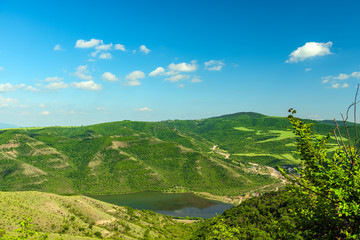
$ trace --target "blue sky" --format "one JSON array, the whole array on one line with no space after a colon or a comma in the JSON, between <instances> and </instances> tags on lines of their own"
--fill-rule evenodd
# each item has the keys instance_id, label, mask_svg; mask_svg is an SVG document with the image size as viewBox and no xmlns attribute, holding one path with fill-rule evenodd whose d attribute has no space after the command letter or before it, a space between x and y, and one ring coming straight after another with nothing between
<instances>
[{"instance_id":1,"label":"blue sky","mask_svg":"<svg viewBox=\"0 0 360 240\"><path fill-rule=\"evenodd\" d=\"M0 122L26 126L81 125L122 120L157 121L171 119L197 119L244 111L252 111L274 116L286 116L288 107L296 108L301 117L319 119L332 119L345 112L348 105L352 103L360 77L360 20L358 13L359 1L298 1L294 0L274 1L179 1L175 0L113 1L8 1L0 0Z\"/></svg>"}]
</instances>

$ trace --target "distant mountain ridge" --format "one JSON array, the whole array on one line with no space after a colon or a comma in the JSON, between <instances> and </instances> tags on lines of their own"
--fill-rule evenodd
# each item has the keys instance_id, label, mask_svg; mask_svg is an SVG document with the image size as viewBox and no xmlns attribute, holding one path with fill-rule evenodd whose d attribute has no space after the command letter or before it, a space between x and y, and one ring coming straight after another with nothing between
<instances>
[{"instance_id":1,"label":"distant mountain ridge","mask_svg":"<svg viewBox=\"0 0 360 240\"><path fill-rule=\"evenodd\" d=\"M287 165L297 165L299 161L295 149L295 136L287 129L290 125L286 118L265 116L261 114L248 112L250 113L238 113L200 120L179 120L156 122L121 121L78 127L55 127L3 129L0 134L0 191L37 190L56 193L83 193L106 194L148 191L186 191L209 192L216 195L230 195L237 196L254 191L264 191L274 189L281 183L273 171L273 167ZM314 128L323 135L332 130L332 126L319 123Z\"/></svg>"}]
</instances>

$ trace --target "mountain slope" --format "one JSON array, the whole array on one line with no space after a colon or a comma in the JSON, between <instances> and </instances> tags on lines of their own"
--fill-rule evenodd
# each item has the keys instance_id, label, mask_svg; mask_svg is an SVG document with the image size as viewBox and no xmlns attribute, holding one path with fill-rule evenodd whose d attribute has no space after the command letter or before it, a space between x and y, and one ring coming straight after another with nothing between
<instances>
[{"instance_id":1,"label":"mountain slope","mask_svg":"<svg viewBox=\"0 0 360 240\"><path fill-rule=\"evenodd\" d=\"M197 120L150 122L137 122L127 121L107 123L81 127L59 127L12 129L0 131L0 190L10 191L19 190L37 190L58 193L81 193L104 194L134 192L151 190L156 191L171 191L175 189L185 191L208 192L219 195L241 195L251 191L261 191L279 186L280 180L272 177L275 170L270 168L279 165L294 165L298 163L294 145L295 138L286 128L289 124L286 118L270 117L255 113L238 113L209 119ZM319 129L324 135L331 126L323 124Z\"/></svg>"},{"instance_id":2,"label":"mountain slope","mask_svg":"<svg viewBox=\"0 0 360 240\"><path fill-rule=\"evenodd\" d=\"M185 239L193 230L193 226L174 221L170 218L150 211L136 210L126 207L120 207L102 202L83 196L61 196L53 194L36 192L32 191L30 192L0 192L0 228L10 233L19 227L17 222L25 217L32 217L33 230L49 233L49 237L53 239L61 237L63 239L82 239L82 237L95 238L99 238L99 236L116 239L142 239L146 238L155 239Z\"/></svg>"}]
</instances>

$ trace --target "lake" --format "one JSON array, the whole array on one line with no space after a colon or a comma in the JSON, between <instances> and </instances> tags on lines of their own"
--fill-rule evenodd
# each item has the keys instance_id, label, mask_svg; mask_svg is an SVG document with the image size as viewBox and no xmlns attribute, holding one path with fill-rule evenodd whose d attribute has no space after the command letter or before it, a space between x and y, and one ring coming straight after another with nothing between
<instances>
[{"instance_id":1,"label":"lake","mask_svg":"<svg viewBox=\"0 0 360 240\"><path fill-rule=\"evenodd\" d=\"M216 214L220 214L226 210L232 207L232 205L202 198L190 193L171 193L149 192L141 192L137 193L112 195L86 195L89 197L120 206L128 206L133 208L151 210L161 214L179 217L193 217L210 218L216 216Z\"/></svg>"}]
</instances>

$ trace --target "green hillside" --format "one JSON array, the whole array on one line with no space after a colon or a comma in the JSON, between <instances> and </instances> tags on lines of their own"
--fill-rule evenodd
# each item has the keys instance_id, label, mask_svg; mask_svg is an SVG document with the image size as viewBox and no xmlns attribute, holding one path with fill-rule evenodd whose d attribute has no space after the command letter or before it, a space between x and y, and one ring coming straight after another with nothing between
<instances>
[{"instance_id":1,"label":"green hillside","mask_svg":"<svg viewBox=\"0 0 360 240\"><path fill-rule=\"evenodd\" d=\"M65 194L81 193L96 194L107 194L146 191L186 191L207 192L217 195L242 195L252 191L262 191L274 189L281 183L272 167L279 165L296 165L298 161L295 151L293 134L285 128L289 125L287 118L270 117L255 113L238 113L220 117L198 120L183 120L156 122L141 122L125 121L99 124L90 126L74 127L21 128L0 131L0 190L7 191L34 190ZM320 123L318 129L324 134L331 130L332 126Z\"/></svg>"},{"instance_id":2,"label":"green hillside","mask_svg":"<svg viewBox=\"0 0 360 240\"><path fill-rule=\"evenodd\" d=\"M234 240L245 239L254 239L258 240L267 239L306 239L305 229L302 229L297 223L291 210L295 205L299 203L299 199L296 194L285 191L279 191L267 193L257 198L250 199L239 205L227 210L222 214L213 218L205 220L197 230L193 234L192 239L230 239Z\"/></svg>"},{"instance_id":3,"label":"green hillside","mask_svg":"<svg viewBox=\"0 0 360 240\"><path fill-rule=\"evenodd\" d=\"M104 238L129 240L134 239L187 239L193 230L194 225L186 224L173 220L169 217L158 214L151 211L141 210L136 210L126 207L120 207L102 202L83 196L61 196L53 194L36 192L0 192L0 239L4 232L9 236L16 234L15 230L19 228L18 222L25 217L31 217L33 226L31 230L34 230L40 233L46 233L50 239L95 239Z\"/></svg>"}]
</instances>

